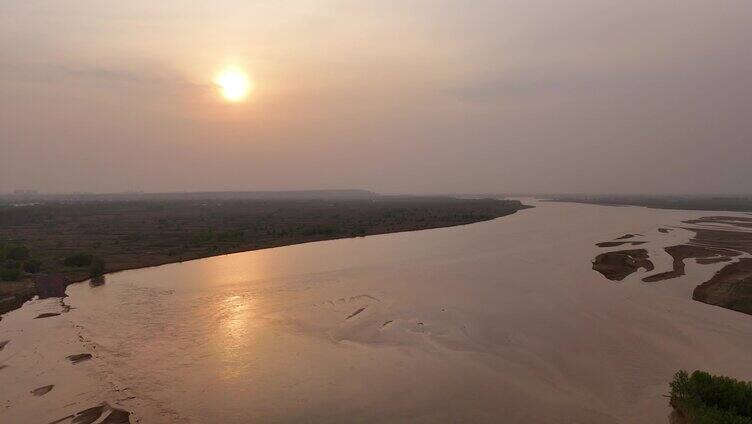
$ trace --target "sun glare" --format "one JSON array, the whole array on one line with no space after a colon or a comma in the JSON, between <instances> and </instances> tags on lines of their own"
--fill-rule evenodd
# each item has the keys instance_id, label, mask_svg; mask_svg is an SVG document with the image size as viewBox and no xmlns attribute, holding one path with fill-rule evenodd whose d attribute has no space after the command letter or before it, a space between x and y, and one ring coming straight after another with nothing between
<instances>
[{"instance_id":1,"label":"sun glare","mask_svg":"<svg viewBox=\"0 0 752 424\"><path fill-rule=\"evenodd\" d=\"M243 72L235 68L229 68L220 72L216 77L214 81L219 88L224 99L230 102L238 102L245 99L253 88L253 84L247 75Z\"/></svg>"}]
</instances>

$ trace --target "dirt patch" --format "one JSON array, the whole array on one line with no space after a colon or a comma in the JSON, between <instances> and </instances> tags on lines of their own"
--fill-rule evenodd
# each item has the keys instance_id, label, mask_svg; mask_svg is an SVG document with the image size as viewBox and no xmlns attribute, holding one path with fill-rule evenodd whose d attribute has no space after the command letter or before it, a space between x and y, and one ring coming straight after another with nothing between
<instances>
[{"instance_id":1,"label":"dirt patch","mask_svg":"<svg viewBox=\"0 0 752 424\"><path fill-rule=\"evenodd\" d=\"M83 354L78 354L70 355L66 357L69 360L74 364L77 364L84 361L88 360L92 358L92 355L87 353L81 353Z\"/></svg>"},{"instance_id":2,"label":"dirt patch","mask_svg":"<svg viewBox=\"0 0 752 424\"><path fill-rule=\"evenodd\" d=\"M729 257L721 256L722 257L708 258L699 258L695 261L699 264L711 264L723 262L727 262L733 260Z\"/></svg>"},{"instance_id":3,"label":"dirt patch","mask_svg":"<svg viewBox=\"0 0 752 424\"><path fill-rule=\"evenodd\" d=\"M649 255L645 249L633 249L599 254L593 263L593 269L599 272L607 278L613 281L620 281L629 275L642 268L648 271L654 270L654 265L649 259Z\"/></svg>"},{"instance_id":4,"label":"dirt patch","mask_svg":"<svg viewBox=\"0 0 752 424\"><path fill-rule=\"evenodd\" d=\"M365 307L358 309L348 316L346 319L349 319L359 314L365 310L367 308Z\"/></svg>"},{"instance_id":5,"label":"dirt patch","mask_svg":"<svg viewBox=\"0 0 752 424\"><path fill-rule=\"evenodd\" d=\"M54 385L47 385L35 389L30 392L35 396L42 396L51 391L54 387Z\"/></svg>"},{"instance_id":6,"label":"dirt patch","mask_svg":"<svg viewBox=\"0 0 752 424\"><path fill-rule=\"evenodd\" d=\"M615 247L623 245L633 245L633 246L645 244L647 242L641 241L631 241L621 242L612 241L608 242L605 242L597 243L596 246L601 247Z\"/></svg>"},{"instance_id":7,"label":"dirt patch","mask_svg":"<svg viewBox=\"0 0 752 424\"><path fill-rule=\"evenodd\" d=\"M54 424L66 422L73 424L92 424L96 422L98 424L130 424L130 412L114 407L105 402L100 405L83 410L73 415L62 418L48 424Z\"/></svg>"},{"instance_id":8,"label":"dirt patch","mask_svg":"<svg viewBox=\"0 0 752 424\"><path fill-rule=\"evenodd\" d=\"M36 275L34 278L34 283L40 299L43 299L53 297L64 297L66 288L69 283L68 279L61 275Z\"/></svg>"},{"instance_id":9,"label":"dirt patch","mask_svg":"<svg viewBox=\"0 0 752 424\"><path fill-rule=\"evenodd\" d=\"M711 226L716 228L684 228L695 233L689 244L670 246L664 249L673 257L673 270L642 278L646 282L657 282L685 275L685 259L695 259L698 264L704 265L731 261L744 254L752 255L752 232L748 230L752 227L752 218L742 217L710 216L684 222L697 225ZM725 266L709 280L694 288L693 299L706 303L745 313L752 314L752 258L742 258Z\"/></svg>"},{"instance_id":10,"label":"dirt patch","mask_svg":"<svg viewBox=\"0 0 752 424\"><path fill-rule=\"evenodd\" d=\"M685 275L685 260L694 258L711 259L716 259L720 257L738 256L739 252L691 244L679 245L666 247L664 250L673 257L673 270L649 276L643 278L643 282L656 282L679 277Z\"/></svg>"},{"instance_id":11,"label":"dirt patch","mask_svg":"<svg viewBox=\"0 0 752 424\"><path fill-rule=\"evenodd\" d=\"M726 230L702 229L697 229L687 228L696 234L692 241L692 244L735 252L742 252L752 254L752 232L736 231L732 229Z\"/></svg>"},{"instance_id":12,"label":"dirt patch","mask_svg":"<svg viewBox=\"0 0 752 424\"><path fill-rule=\"evenodd\" d=\"M752 258L742 258L737 262L727 265L715 274L712 279L696 287L693 293L693 299L709 304L715 305L745 313L752 314Z\"/></svg>"}]
</instances>

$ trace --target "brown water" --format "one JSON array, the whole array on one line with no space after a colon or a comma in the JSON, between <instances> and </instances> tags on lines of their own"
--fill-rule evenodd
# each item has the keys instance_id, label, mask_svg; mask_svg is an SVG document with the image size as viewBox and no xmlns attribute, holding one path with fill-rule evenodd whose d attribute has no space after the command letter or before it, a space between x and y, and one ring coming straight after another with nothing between
<instances>
[{"instance_id":1,"label":"brown water","mask_svg":"<svg viewBox=\"0 0 752 424\"><path fill-rule=\"evenodd\" d=\"M642 233L659 272L671 264L661 247L686 241L690 233L680 229L662 235L656 228L680 224L680 220L707 215L699 212L535 202L536 208L492 221L452 228L321 242L236 254L108 275L104 285L93 287L86 283L69 286L66 303L75 309L59 316L33 320L38 313L60 311L60 304L53 299L32 302L6 316L0 324L0 340L12 340L0 354L0 378L1 422L48 422L105 401L129 410L144 423L176 422L233 423L262 422L439 422L668 422L667 383L678 368L698 368L752 380L752 317L695 302L686 293L723 265L687 266L688 276L665 283L643 284L640 272L621 283L610 282L591 269L591 259L602 250L593 245L629 233ZM94 359L73 366L64 356L84 352L93 353ZM58 385L44 396L34 397L26 392L50 384Z\"/></svg>"}]
</instances>

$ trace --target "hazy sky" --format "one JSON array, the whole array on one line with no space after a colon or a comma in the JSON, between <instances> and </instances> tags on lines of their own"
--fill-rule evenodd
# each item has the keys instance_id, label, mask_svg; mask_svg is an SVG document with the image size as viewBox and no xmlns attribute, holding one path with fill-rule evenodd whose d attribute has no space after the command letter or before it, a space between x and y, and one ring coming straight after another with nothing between
<instances>
[{"instance_id":1,"label":"hazy sky","mask_svg":"<svg viewBox=\"0 0 752 424\"><path fill-rule=\"evenodd\" d=\"M333 188L362 188L385 192L639 192L666 193L711 192L752 193L752 0L689 0L325 1L76 1L1 0L0 5L0 192L29 187L43 191L156 191ZM245 103L226 103L212 82L218 72L229 65L245 69L257 87Z\"/></svg>"}]
</instances>

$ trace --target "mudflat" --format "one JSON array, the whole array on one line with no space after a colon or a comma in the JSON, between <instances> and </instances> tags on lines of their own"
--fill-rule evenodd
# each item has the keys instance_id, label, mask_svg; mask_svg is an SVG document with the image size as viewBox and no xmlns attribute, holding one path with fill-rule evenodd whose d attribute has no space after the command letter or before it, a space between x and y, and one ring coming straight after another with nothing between
<instances>
[{"instance_id":1,"label":"mudflat","mask_svg":"<svg viewBox=\"0 0 752 424\"><path fill-rule=\"evenodd\" d=\"M752 314L752 259L748 258L744 258L736 262L724 267L709 280L700 285L694 290L693 299L706 303L719 306L749 314Z\"/></svg>"},{"instance_id":2,"label":"mudflat","mask_svg":"<svg viewBox=\"0 0 752 424\"><path fill-rule=\"evenodd\" d=\"M719 216L711 215L683 221L682 229L693 235L683 243L665 246L663 250L672 258L671 269L642 277L642 281L648 283L657 283L685 276L686 262L692 260L699 265L728 264L716 272L711 279L697 282L692 294L694 300L746 313L752 315L752 261L749 257L752 253L752 216ZM641 267L648 271L653 271L653 266L645 249L612 251L599 254L594 260L593 268L612 281L620 281ZM602 248L621 246L624 242L614 241L595 243ZM658 228L660 234L669 234L669 228ZM614 240L623 240L623 236Z\"/></svg>"}]
</instances>

